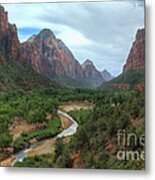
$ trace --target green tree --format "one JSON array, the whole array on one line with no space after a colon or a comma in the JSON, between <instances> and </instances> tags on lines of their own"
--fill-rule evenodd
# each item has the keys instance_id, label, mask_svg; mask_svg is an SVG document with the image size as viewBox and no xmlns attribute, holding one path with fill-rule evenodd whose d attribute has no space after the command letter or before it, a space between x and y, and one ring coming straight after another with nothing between
<instances>
[{"instance_id":1,"label":"green tree","mask_svg":"<svg viewBox=\"0 0 155 180\"><path fill-rule=\"evenodd\" d=\"M27 118L29 123L41 123L45 121L46 119L46 111L45 113L44 109L42 109L38 108L40 109L31 110L28 115Z\"/></svg>"}]
</instances>

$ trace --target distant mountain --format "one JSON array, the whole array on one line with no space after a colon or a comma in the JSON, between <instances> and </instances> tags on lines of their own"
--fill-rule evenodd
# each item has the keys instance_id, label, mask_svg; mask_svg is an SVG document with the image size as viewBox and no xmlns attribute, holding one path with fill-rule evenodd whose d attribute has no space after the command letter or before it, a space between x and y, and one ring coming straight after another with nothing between
<instances>
[{"instance_id":1,"label":"distant mountain","mask_svg":"<svg viewBox=\"0 0 155 180\"><path fill-rule=\"evenodd\" d=\"M83 76L86 78L93 78L93 79L97 78L101 78L102 80L102 77L100 73L96 68L92 61L88 59L82 64L83 74Z\"/></svg>"},{"instance_id":2,"label":"distant mountain","mask_svg":"<svg viewBox=\"0 0 155 180\"><path fill-rule=\"evenodd\" d=\"M103 83L100 88L115 90L122 90L137 89L135 88L141 84L144 84L145 80L145 74L144 70L132 70L125 73L122 73L122 74L115 78L110 81Z\"/></svg>"},{"instance_id":3,"label":"distant mountain","mask_svg":"<svg viewBox=\"0 0 155 180\"><path fill-rule=\"evenodd\" d=\"M114 78L113 77L106 69L102 71L101 74L104 80L107 81L109 81Z\"/></svg>"},{"instance_id":4,"label":"distant mountain","mask_svg":"<svg viewBox=\"0 0 155 180\"><path fill-rule=\"evenodd\" d=\"M107 89L118 90L124 90L135 89L138 87L143 87L144 89L145 77L145 29L139 29L137 32L135 41L134 41L130 51L129 54L129 55L126 61L126 64L124 65L122 74L108 82L104 82L101 86L101 88Z\"/></svg>"}]
</instances>

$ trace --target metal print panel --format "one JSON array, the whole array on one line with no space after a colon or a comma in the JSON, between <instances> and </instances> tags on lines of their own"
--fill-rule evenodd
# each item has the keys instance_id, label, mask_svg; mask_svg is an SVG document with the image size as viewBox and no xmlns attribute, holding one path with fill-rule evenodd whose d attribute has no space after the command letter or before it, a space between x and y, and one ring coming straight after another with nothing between
<instances>
[{"instance_id":1,"label":"metal print panel","mask_svg":"<svg viewBox=\"0 0 155 180\"><path fill-rule=\"evenodd\" d=\"M122 0L120 1L86 2L54 3L0 4L0 166L7 167L27 167L50 168L114 169L129 170L145 170L145 43L144 0Z\"/></svg>"}]
</instances>

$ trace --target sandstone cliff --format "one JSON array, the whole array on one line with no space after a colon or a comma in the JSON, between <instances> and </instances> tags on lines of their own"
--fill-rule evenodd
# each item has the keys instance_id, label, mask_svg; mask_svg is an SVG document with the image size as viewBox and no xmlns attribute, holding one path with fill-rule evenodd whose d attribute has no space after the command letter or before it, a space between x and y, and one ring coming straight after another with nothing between
<instances>
[{"instance_id":1,"label":"sandstone cliff","mask_svg":"<svg viewBox=\"0 0 155 180\"><path fill-rule=\"evenodd\" d=\"M144 69L145 63L145 29L139 29L137 32L135 41L134 41L128 57L126 63L123 68L123 73L125 73L131 70L135 70Z\"/></svg>"},{"instance_id":2,"label":"sandstone cliff","mask_svg":"<svg viewBox=\"0 0 155 180\"><path fill-rule=\"evenodd\" d=\"M19 52L20 44L19 40L18 38L16 26L9 23L8 20L8 15L4 8L0 4L0 63L3 63L7 61L13 61L19 59L20 55L20 50Z\"/></svg>"},{"instance_id":3,"label":"sandstone cliff","mask_svg":"<svg viewBox=\"0 0 155 180\"><path fill-rule=\"evenodd\" d=\"M23 57L34 70L38 72L49 76L53 75L60 76L66 76L74 78L81 77L83 77L82 67L74 57L72 53L71 52L61 40L56 38L52 31L48 29L43 29L38 35L34 36L33 36L27 41L21 44L21 52L23 56Z\"/></svg>"}]
</instances>

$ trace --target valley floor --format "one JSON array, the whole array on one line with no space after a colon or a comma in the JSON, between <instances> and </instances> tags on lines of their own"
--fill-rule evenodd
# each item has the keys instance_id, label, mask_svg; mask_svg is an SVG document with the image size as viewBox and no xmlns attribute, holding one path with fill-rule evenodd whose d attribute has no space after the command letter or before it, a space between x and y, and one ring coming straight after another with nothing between
<instances>
[{"instance_id":1,"label":"valley floor","mask_svg":"<svg viewBox=\"0 0 155 180\"><path fill-rule=\"evenodd\" d=\"M66 112L68 112L72 110L84 110L91 109L95 106L94 105L88 102L66 102L68 103L64 103L58 108L64 111L64 115L58 113L59 119L60 117L61 125L62 129L65 130L69 128L73 123L70 119ZM27 151L27 157L30 157L38 155L47 154L53 154L55 149L54 142L55 144L56 136L55 138L51 138L40 142L35 141L31 143L35 145L36 146L23 150L26 151ZM32 130L34 130L34 126L31 125L26 123L27 122L23 121L18 124L16 121L16 127L14 131L13 130L14 134L13 139L16 140L24 130L25 133L25 131L29 132ZM17 154L16 157L13 155L12 155L1 162L0 161L0 166L4 166L9 167L7 166L12 166L13 162L16 161ZM66 134L65 137L69 136L71 136ZM70 135L73 132L69 132Z\"/></svg>"},{"instance_id":2,"label":"valley floor","mask_svg":"<svg viewBox=\"0 0 155 180\"><path fill-rule=\"evenodd\" d=\"M144 112L145 95L144 90L122 91L117 92L109 91L104 91L100 89L93 90L89 89L51 89L43 89L36 91L24 92L26 91L10 92L2 93L0 97L0 127L3 134L0 134L0 148L4 152L0 154L1 161L0 166L7 166L22 167L77 168L116 169L135 169L137 170L144 169L144 161L143 159L132 161L132 159L126 160L119 160L117 157L117 153L124 148L122 143L120 147L117 143L117 131L126 129L128 133L135 133L136 137L140 137L145 131L145 110ZM145 147L140 144L136 146L132 146L133 140L128 148L129 151L135 151L135 148L138 152L143 153Z\"/></svg>"}]
</instances>

